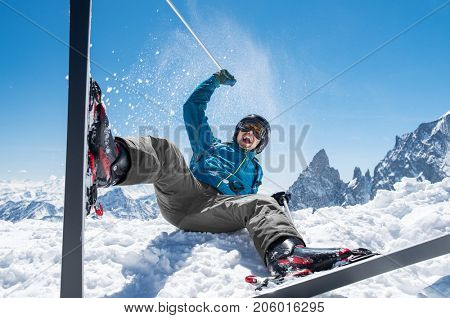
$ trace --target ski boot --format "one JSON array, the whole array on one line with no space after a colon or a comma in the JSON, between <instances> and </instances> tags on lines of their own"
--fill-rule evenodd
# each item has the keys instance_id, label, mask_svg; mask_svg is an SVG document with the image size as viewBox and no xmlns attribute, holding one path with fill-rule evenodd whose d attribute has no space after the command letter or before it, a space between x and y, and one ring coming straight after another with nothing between
<instances>
[{"instance_id":1,"label":"ski boot","mask_svg":"<svg viewBox=\"0 0 450 318\"><path fill-rule=\"evenodd\" d=\"M129 169L130 163L129 155L124 145L115 142L109 126L109 122L104 105L102 101L102 93L100 88L96 81L91 78L90 83L90 87L88 117L88 132L87 136L88 142L88 167L86 184L87 188L86 213L88 216L93 209L98 216L102 216L104 212L102 205L97 200L97 189L100 187L108 187L117 184L124 179Z\"/></svg>"},{"instance_id":2,"label":"ski boot","mask_svg":"<svg viewBox=\"0 0 450 318\"><path fill-rule=\"evenodd\" d=\"M285 237L276 241L270 246L266 255L266 263L271 275L279 277L294 276L306 276L315 272L333 269L333 268L349 264L355 256L359 259L366 255L374 255L370 250L360 248L353 251L347 248L310 248L306 247L304 242L300 238L292 237Z\"/></svg>"}]
</instances>

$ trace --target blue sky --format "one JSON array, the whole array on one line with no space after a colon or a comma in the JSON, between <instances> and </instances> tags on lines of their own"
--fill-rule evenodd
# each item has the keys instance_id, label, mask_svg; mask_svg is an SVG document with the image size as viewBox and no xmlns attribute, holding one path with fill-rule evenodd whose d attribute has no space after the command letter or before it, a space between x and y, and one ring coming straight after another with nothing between
<instances>
[{"instance_id":1,"label":"blue sky","mask_svg":"<svg viewBox=\"0 0 450 318\"><path fill-rule=\"evenodd\" d=\"M220 88L213 97L208 112L212 125L235 124L238 119L250 112L258 112L271 119L365 55L446 1L237 1L186 1L174 0L175 4L224 67L229 69L239 81L234 88ZM291 139L281 143L277 135L268 155L261 160L266 167L268 177L285 187L289 186L303 168L296 157L293 164L278 167L277 163L292 156L293 151L289 144L296 140L304 124L311 127L301 148L308 163L317 151L324 147L330 158L331 165L339 169L344 180L350 180L355 165L372 170L394 144L395 136L411 131L421 123L435 120L450 109L450 36L450 4L395 40L295 107L285 112L271 123L285 128L291 125L295 131ZM94 0L92 19L92 74L100 83L108 100L108 110L116 135L134 135L144 125L156 130L158 134L172 136L181 130L180 111L182 103L198 83L216 70L163 0L143 1L116 1ZM0 37L2 46L0 64L0 133L2 140L0 179L44 179L52 175L63 176L66 142L68 51L66 45L56 40L53 35L68 43L69 22L68 1L30 1L1 0L0 5ZM44 32L3 4L7 3L51 33ZM184 150L187 144L185 136L175 139ZM267 169L268 162L276 168Z\"/></svg>"}]
</instances>

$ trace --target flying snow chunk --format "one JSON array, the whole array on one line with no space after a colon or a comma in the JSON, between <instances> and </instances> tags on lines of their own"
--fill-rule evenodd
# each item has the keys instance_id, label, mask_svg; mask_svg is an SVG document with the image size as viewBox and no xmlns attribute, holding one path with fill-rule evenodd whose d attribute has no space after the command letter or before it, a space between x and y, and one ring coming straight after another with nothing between
<instances>
[{"instance_id":1,"label":"flying snow chunk","mask_svg":"<svg viewBox=\"0 0 450 318\"><path fill-rule=\"evenodd\" d=\"M140 84L144 83L143 82L143 80L139 78L138 80L137 78L137 82Z\"/></svg>"},{"instance_id":2,"label":"flying snow chunk","mask_svg":"<svg viewBox=\"0 0 450 318\"><path fill-rule=\"evenodd\" d=\"M155 53L155 55L159 55L160 53L160 51L158 49Z\"/></svg>"},{"instance_id":3,"label":"flying snow chunk","mask_svg":"<svg viewBox=\"0 0 450 318\"><path fill-rule=\"evenodd\" d=\"M175 111L174 110L170 110L170 114L169 112L170 116L174 116L175 115Z\"/></svg>"},{"instance_id":4,"label":"flying snow chunk","mask_svg":"<svg viewBox=\"0 0 450 318\"><path fill-rule=\"evenodd\" d=\"M68 80L69 79L69 75L66 75L65 78L65 80Z\"/></svg>"},{"instance_id":5,"label":"flying snow chunk","mask_svg":"<svg viewBox=\"0 0 450 318\"><path fill-rule=\"evenodd\" d=\"M111 92L113 88L112 87L108 87L106 91L108 93L110 93Z\"/></svg>"}]
</instances>

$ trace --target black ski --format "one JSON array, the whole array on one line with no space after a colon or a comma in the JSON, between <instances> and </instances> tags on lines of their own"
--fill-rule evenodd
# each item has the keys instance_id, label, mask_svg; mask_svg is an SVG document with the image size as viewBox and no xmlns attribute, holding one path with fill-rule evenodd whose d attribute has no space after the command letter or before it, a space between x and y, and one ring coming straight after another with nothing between
<instances>
[{"instance_id":1,"label":"black ski","mask_svg":"<svg viewBox=\"0 0 450 318\"><path fill-rule=\"evenodd\" d=\"M299 298L312 297L356 282L423 261L450 253L450 234L446 234L442 236L419 244L383 255L378 255L341 267L328 271L320 272L298 280L294 280L256 296L256 298Z\"/></svg>"},{"instance_id":2,"label":"black ski","mask_svg":"<svg viewBox=\"0 0 450 318\"><path fill-rule=\"evenodd\" d=\"M264 278L259 278L253 275L248 275L245 279L246 282L251 284L255 287L255 291L260 291L272 285L281 285L293 279L301 279L314 273L308 270L302 270L295 272L291 273L285 277L281 276L271 276ZM375 253L363 255L351 255L348 259L337 264L336 268L349 265L372 257L381 254Z\"/></svg>"},{"instance_id":3,"label":"black ski","mask_svg":"<svg viewBox=\"0 0 450 318\"><path fill-rule=\"evenodd\" d=\"M89 82L89 53L90 31L91 0L70 1L70 37L69 60L69 83L68 106L66 162L64 212L63 238L60 297L83 297L83 249L86 191L85 182L87 163L86 157L87 147L86 143L88 94Z\"/></svg>"}]
</instances>

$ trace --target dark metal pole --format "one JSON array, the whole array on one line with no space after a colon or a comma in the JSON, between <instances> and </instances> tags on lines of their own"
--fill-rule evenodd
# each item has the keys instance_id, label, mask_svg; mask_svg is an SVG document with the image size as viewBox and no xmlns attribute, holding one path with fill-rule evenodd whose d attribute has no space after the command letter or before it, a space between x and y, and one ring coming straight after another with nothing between
<instances>
[{"instance_id":1,"label":"dark metal pole","mask_svg":"<svg viewBox=\"0 0 450 318\"><path fill-rule=\"evenodd\" d=\"M70 37L69 60L69 81L68 104L67 139L65 185L63 239L60 296L65 298L72 297L83 298L83 238L85 211L85 195L86 191L85 184L86 160L86 124L88 96L89 74L90 15L91 11L91 0L70 0Z\"/></svg>"}]
</instances>

